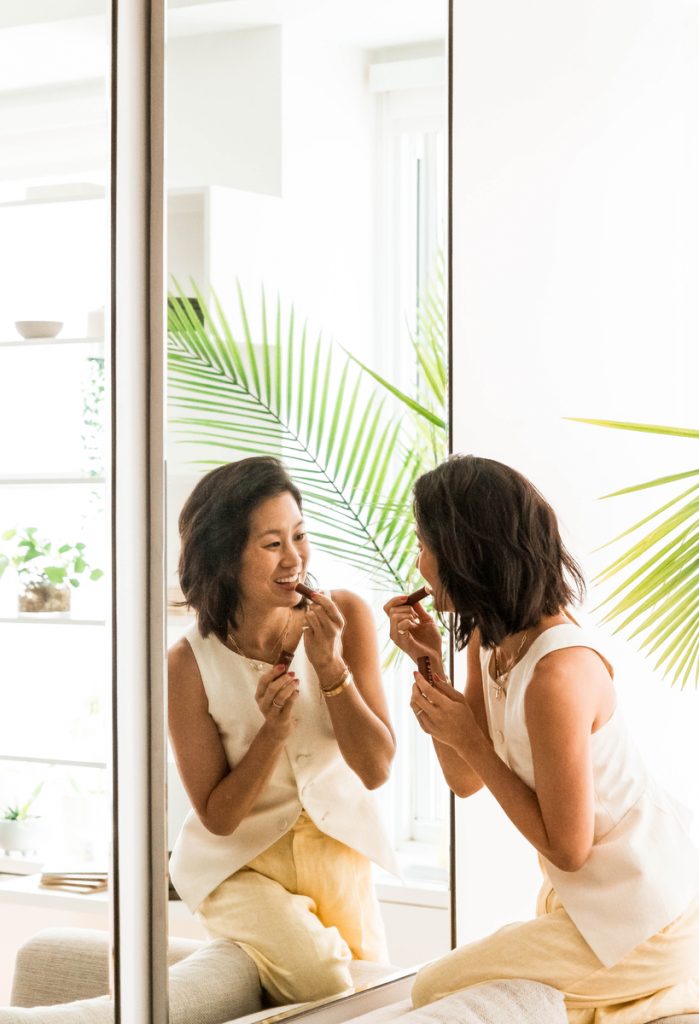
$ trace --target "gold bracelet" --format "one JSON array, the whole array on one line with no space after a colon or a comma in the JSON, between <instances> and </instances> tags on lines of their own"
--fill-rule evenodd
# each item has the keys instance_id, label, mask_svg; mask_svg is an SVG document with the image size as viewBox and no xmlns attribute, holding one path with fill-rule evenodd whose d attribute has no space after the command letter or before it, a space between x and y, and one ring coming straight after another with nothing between
<instances>
[{"instance_id":1,"label":"gold bracelet","mask_svg":"<svg viewBox=\"0 0 699 1024\"><path fill-rule=\"evenodd\" d=\"M338 684L331 688L327 689L320 687L322 695L327 698L336 696L341 693L344 689L352 683L353 679L349 669L346 667Z\"/></svg>"}]
</instances>

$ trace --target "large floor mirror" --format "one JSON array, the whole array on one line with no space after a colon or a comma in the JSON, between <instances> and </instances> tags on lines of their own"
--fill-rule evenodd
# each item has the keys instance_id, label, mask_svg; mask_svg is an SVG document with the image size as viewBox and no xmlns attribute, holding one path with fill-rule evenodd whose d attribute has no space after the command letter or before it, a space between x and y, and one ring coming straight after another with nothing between
<instances>
[{"instance_id":1,"label":"large floor mirror","mask_svg":"<svg viewBox=\"0 0 699 1024\"><path fill-rule=\"evenodd\" d=\"M352 958L347 981L327 996L335 1001L410 975L415 965L449 950L452 944L450 802L430 744L408 708L412 666L392 652L382 606L391 596L420 587L410 509L411 482L448 452L448 0L306 0L149 4L88 0L84 3L6 5L0 13L0 379L11 382L1 404L0 498L0 642L3 681L12 694L0 718L0 1006L110 996L102 1009L118 1018L138 1005L160 1022L166 1014L164 933L173 963L193 956L207 938L198 896L173 878L164 910L165 855L192 824L191 803L171 745L163 766L159 660L197 625L180 589L178 520L187 499L208 471L249 457L281 461L301 496L310 554L303 556L304 580L325 595L360 595L364 629L379 669L372 713L394 749L377 776L349 775L359 796L352 805L336 778L346 825L321 831L322 816L310 795L300 817L322 837L351 840L352 814L360 825L364 900L374 916L374 939L357 943L331 916L305 908ZM59 996L49 972L12 994L18 948L46 928L61 928L61 950L84 968L81 984ZM287 994L260 987L257 962L242 953L239 1017L291 1014L319 997L314 989ZM166 537L158 527L162 440L167 460ZM168 820L149 820L149 793L161 793L167 782ZM297 837L299 809L275 819L276 838ZM330 696L307 706L331 739ZM174 1008L187 970L174 965L169 995ZM158 294L158 245L164 245L165 295ZM160 540L165 542L167 586L159 589ZM164 439L158 435L159 395L167 394ZM261 930L276 929L258 904L252 914ZM167 368L153 388L162 334ZM165 42L165 95L159 95L161 42ZM313 745L295 751L296 763L317 756ZM153 120L143 119L149 89ZM347 683L326 678L327 692ZM303 945L303 928L287 941ZM168 322L158 331L158 305Z\"/></svg>"},{"instance_id":2,"label":"large floor mirror","mask_svg":"<svg viewBox=\"0 0 699 1024\"><path fill-rule=\"evenodd\" d=\"M168 645L189 644L230 764L246 752L263 720L224 726L203 667L206 650L216 649L232 714L241 688L253 686L285 643L298 643L296 614L264 646L240 619L231 637L201 639L192 608L182 603L178 522L191 538L191 514L203 492L202 477L236 461L271 456L281 461L300 492L310 553L272 556L269 572L291 590L300 567L325 594L361 594L381 668L382 706L395 735L396 749L387 780L373 792L343 798L358 816L377 814L370 842L357 822L357 845L376 853L369 889L386 942L354 943L349 985L332 980L327 996L375 985L451 948L449 798L430 745L409 710L411 664L392 655L383 603L421 586L409 500L412 480L448 452L447 301L445 260L448 241L448 4L440 1L248 2L169 6L167 17L167 211L168 357L167 492ZM254 943L284 929L289 954L275 967L298 974L293 951L343 928L332 909L317 904L289 928L262 895L256 907L256 935L236 933L235 911L213 912L224 898L236 837L205 840L189 798L212 751L191 714L185 728L177 725L168 761L168 831L173 888L183 899L169 913L192 938L239 936L265 979L259 1018L324 995L307 981L288 988L272 978ZM296 808L269 821L261 810L271 799L263 789L240 826L260 877L279 895L284 883L258 858L264 848L300 842ZM289 767L299 784L316 780L309 763L320 755L319 738L289 739ZM321 811L309 788L307 810L322 833ZM351 834L329 818L327 831L351 844ZM271 533L265 558L286 543ZM315 695L303 714L317 717L321 697ZM288 595L272 602L276 615ZM278 768L268 786L280 785Z\"/></svg>"},{"instance_id":3,"label":"large floor mirror","mask_svg":"<svg viewBox=\"0 0 699 1024\"><path fill-rule=\"evenodd\" d=\"M0 420L0 640L3 699L0 734L0 1006L9 1002L16 950L42 927L109 928L107 878L111 833L108 726L110 706L110 633L107 610L110 557L108 478L109 379L104 310L109 297L109 5L99 0L76 11L74 3L2 5L0 22L0 379L3 383Z\"/></svg>"}]
</instances>

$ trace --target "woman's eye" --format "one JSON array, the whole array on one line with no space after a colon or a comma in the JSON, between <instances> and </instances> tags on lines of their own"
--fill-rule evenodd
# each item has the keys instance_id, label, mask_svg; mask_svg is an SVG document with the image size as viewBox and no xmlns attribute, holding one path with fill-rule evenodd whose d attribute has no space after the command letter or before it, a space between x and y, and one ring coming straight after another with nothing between
<instances>
[{"instance_id":1,"label":"woman's eye","mask_svg":"<svg viewBox=\"0 0 699 1024\"><path fill-rule=\"evenodd\" d=\"M268 549L275 548L279 546L279 542L275 541L265 545L265 548Z\"/></svg>"},{"instance_id":2,"label":"woman's eye","mask_svg":"<svg viewBox=\"0 0 699 1024\"><path fill-rule=\"evenodd\" d=\"M307 534L304 531L303 533L297 534L295 539L298 541L302 541L306 539Z\"/></svg>"}]
</instances>

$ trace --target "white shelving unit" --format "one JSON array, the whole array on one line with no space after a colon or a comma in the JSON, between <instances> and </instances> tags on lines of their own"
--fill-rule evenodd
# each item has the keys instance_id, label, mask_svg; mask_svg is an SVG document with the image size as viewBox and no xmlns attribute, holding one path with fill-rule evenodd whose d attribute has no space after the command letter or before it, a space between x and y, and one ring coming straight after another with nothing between
<instances>
[{"instance_id":1,"label":"white shelving unit","mask_svg":"<svg viewBox=\"0 0 699 1024\"><path fill-rule=\"evenodd\" d=\"M68 613L25 613L12 616L0 616L0 624L18 624L29 625L40 624L56 626L104 626L106 620L102 618L89 618L73 617Z\"/></svg>"},{"instance_id":2,"label":"white shelving unit","mask_svg":"<svg viewBox=\"0 0 699 1024\"><path fill-rule=\"evenodd\" d=\"M81 627L89 629L89 635L94 638L94 630L105 630L106 622L104 615L90 613L89 606L72 613L17 613L6 603L0 612L0 626L6 639L12 638L14 648L19 642L27 653L25 671L29 682L32 670L31 654L35 642L52 650L51 633L40 632L42 627ZM4 356L11 360L16 374L23 364L23 353L30 357L32 366L43 365L45 350L47 366L56 366L55 359L76 358L80 361L103 356L105 351L104 338L95 336L49 337L45 338L0 338L0 374L3 373ZM96 488L105 486L105 476L81 472L61 472L60 460L56 458L47 468L50 472L0 473L0 489L5 496L9 489L34 488L28 499L30 508L44 506L50 510L56 500L56 487ZM0 757L3 766L14 765L40 766L84 770L103 770L107 767L104 761L71 759L69 746L58 758L49 752L46 756L29 756L43 753L43 749L26 751L19 742L16 750L9 743ZM8 900L30 905L68 908L68 904L59 897L51 902L52 897L25 878L17 878L3 873L3 864L9 866L10 858L3 858L0 852L0 902L8 891ZM79 904L81 909L89 905L90 897L80 897ZM34 635L26 633L28 626L40 631ZM53 633L60 649L66 645ZM21 640L13 631L22 626ZM61 415L58 404L52 415ZM58 353L50 361L48 356L52 351ZM79 646L82 634L77 633ZM67 644L73 647L72 636ZM6 866L5 872L12 870Z\"/></svg>"},{"instance_id":3,"label":"white shelving unit","mask_svg":"<svg viewBox=\"0 0 699 1024\"><path fill-rule=\"evenodd\" d=\"M40 338L28 339L20 338L5 340L0 339L0 348L30 348L43 346L46 347L75 346L87 346L95 350L95 354L101 354L104 348L103 338L94 337L82 337L70 338L53 337L49 338Z\"/></svg>"},{"instance_id":4,"label":"white shelving unit","mask_svg":"<svg viewBox=\"0 0 699 1024\"><path fill-rule=\"evenodd\" d=\"M0 486L71 485L104 484L105 480L104 476L74 475L75 476L55 474L56 475L33 476L25 475L11 476L0 476Z\"/></svg>"}]
</instances>

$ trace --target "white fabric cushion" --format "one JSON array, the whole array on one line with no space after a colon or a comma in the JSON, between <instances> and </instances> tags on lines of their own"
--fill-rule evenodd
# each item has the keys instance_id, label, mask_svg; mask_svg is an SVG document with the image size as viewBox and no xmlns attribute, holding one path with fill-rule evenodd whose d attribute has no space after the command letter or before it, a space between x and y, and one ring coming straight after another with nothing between
<instances>
[{"instance_id":1,"label":"white fabric cushion","mask_svg":"<svg viewBox=\"0 0 699 1024\"><path fill-rule=\"evenodd\" d=\"M355 1018L347 1024L373 1024L395 1020L401 1024L568 1024L562 993L541 983L520 979L484 983L453 994L418 1009L409 1010L398 1017L392 1016L390 1006Z\"/></svg>"},{"instance_id":2,"label":"white fabric cushion","mask_svg":"<svg viewBox=\"0 0 699 1024\"><path fill-rule=\"evenodd\" d=\"M261 992L258 972L252 960L234 943L223 939L203 944L192 944L195 951L170 967L170 1024L220 1024L261 1008ZM54 1005L37 1005L0 1009L0 1024L112 1024L114 1018L112 1001L102 996ZM32 939L34 960L25 952L23 970L26 976L32 967L38 983L45 970L59 971L68 965L70 970L80 972L80 959L66 958L56 934L47 943L45 934L41 942ZM29 988L28 976L21 985L25 989ZM94 940L95 935L83 937ZM45 958L48 950L50 962Z\"/></svg>"},{"instance_id":3,"label":"white fabric cushion","mask_svg":"<svg viewBox=\"0 0 699 1024\"><path fill-rule=\"evenodd\" d=\"M105 931L77 928L54 928L42 930L30 938L18 951L15 964L11 1002L13 1006L22 1007L44 1006L89 999L107 994L109 987L108 969L109 957L109 937ZM172 965L198 950L202 943L195 940L171 938L168 951L168 964Z\"/></svg>"}]
</instances>

